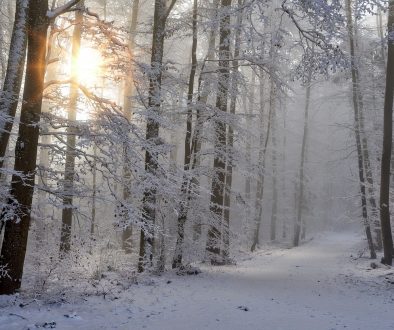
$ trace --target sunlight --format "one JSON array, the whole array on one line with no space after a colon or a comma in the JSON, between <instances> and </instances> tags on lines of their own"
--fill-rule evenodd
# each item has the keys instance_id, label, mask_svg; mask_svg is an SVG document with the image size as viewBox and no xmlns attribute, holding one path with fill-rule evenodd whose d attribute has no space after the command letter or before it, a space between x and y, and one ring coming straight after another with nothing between
<instances>
[{"instance_id":1,"label":"sunlight","mask_svg":"<svg viewBox=\"0 0 394 330\"><path fill-rule=\"evenodd\" d=\"M90 86L94 85L99 84L98 80L100 79L102 62L102 58L99 52L93 48L87 47L82 47L77 61L77 76L80 83L85 86Z\"/></svg>"}]
</instances>

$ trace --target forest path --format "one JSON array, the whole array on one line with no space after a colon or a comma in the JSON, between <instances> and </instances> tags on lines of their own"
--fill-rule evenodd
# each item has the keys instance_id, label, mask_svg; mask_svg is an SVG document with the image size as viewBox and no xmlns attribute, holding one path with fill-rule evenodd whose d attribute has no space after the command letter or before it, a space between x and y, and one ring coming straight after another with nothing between
<instances>
[{"instance_id":1,"label":"forest path","mask_svg":"<svg viewBox=\"0 0 394 330\"><path fill-rule=\"evenodd\" d=\"M369 259L353 259L350 254L357 254L361 238L355 234L337 233L330 233L319 237L298 248L261 250L235 266L212 267L204 265L202 274L195 276L178 276L168 273L149 284L134 285L116 299L112 300L95 297L88 298L84 304L55 306L45 306L38 311L32 308L21 309L17 307L7 310L8 314L17 314L27 320L12 316L4 316L10 323L5 328L0 311L0 329L24 329L16 326L55 321L58 329L154 329L161 330L206 329L301 330L356 329L377 330L394 329L394 286L384 278L392 276L392 270L381 268L369 270Z\"/></svg>"}]
</instances>

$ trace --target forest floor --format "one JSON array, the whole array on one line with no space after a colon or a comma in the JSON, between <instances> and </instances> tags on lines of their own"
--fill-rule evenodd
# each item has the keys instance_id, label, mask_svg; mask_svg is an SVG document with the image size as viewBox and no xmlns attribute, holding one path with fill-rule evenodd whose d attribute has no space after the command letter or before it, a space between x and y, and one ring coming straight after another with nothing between
<instances>
[{"instance_id":1,"label":"forest floor","mask_svg":"<svg viewBox=\"0 0 394 330\"><path fill-rule=\"evenodd\" d=\"M170 271L159 277L141 279L140 283L131 285L125 290L103 289L103 294L96 296L88 296L70 301L51 303L36 299L25 305L26 297L0 297L0 330L45 328L68 329L155 329L159 330L196 329L214 329L293 330L358 329L377 330L394 329L394 269L379 265L376 269L370 267L372 261L359 255L365 243L359 235L347 233L327 233L318 235L312 240L298 248L288 249L277 247L265 247L252 255L244 255L236 266L213 267L201 265L202 274L190 276L179 276Z\"/></svg>"}]
</instances>

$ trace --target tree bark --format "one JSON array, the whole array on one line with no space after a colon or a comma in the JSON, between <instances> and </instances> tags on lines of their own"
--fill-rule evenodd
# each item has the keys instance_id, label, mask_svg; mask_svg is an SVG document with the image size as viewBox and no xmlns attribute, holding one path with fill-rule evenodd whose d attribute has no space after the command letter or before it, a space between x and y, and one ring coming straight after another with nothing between
<instances>
[{"instance_id":1,"label":"tree bark","mask_svg":"<svg viewBox=\"0 0 394 330\"><path fill-rule=\"evenodd\" d=\"M273 170L272 177L272 207L270 227L270 240L275 242L276 238L277 217L278 201L277 176L277 154L276 147L277 149L276 136L276 101L272 113L272 124L271 122L272 130L272 172ZM278 97L274 94L274 98Z\"/></svg>"},{"instance_id":2,"label":"tree bark","mask_svg":"<svg viewBox=\"0 0 394 330\"><path fill-rule=\"evenodd\" d=\"M360 107L357 81L358 75L355 60L355 50L354 31L352 13L351 4L351 0L346 0L346 12L349 41L351 59L352 63L351 74L352 72L352 85L353 103L355 122L354 124L355 128L356 144L358 157L359 175L361 199L362 211L363 220L371 258L376 258L376 254L373 242L368 214L367 205L365 170L364 166L365 164L361 134L360 119Z\"/></svg>"},{"instance_id":3,"label":"tree bark","mask_svg":"<svg viewBox=\"0 0 394 330\"><path fill-rule=\"evenodd\" d=\"M203 131L204 117L204 111L208 101L209 94L212 88L212 84L207 77L209 73L209 69L206 68L206 64L212 62L215 58L215 49L217 30L216 24L212 24L208 40L208 48L206 58L202 66L198 81L198 93L196 107L196 123L192 138L191 157L192 170L193 170L200 165L200 153L202 145L201 139L201 135ZM201 220L197 220L193 227L193 237L194 241L198 240L201 236L202 232ZM212 9L214 14L211 16L213 21L217 19L219 0L214 0ZM198 195L199 185L199 177L195 175L193 178L193 185L194 195Z\"/></svg>"},{"instance_id":4,"label":"tree bark","mask_svg":"<svg viewBox=\"0 0 394 330\"><path fill-rule=\"evenodd\" d=\"M255 105L255 92L256 76L254 71L252 71L251 81L251 85L249 93L249 103L248 112L246 120L246 124L249 131L252 126L252 117ZM252 142L251 135L249 132L246 138L246 164L251 164L251 148ZM250 201L251 197L251 179L250 175L247 175L245 181L245 197L246 201ZM248 211L248 218L251 217L249 209Z\"/></svg>"},{"instance_id":5,"label":"tree bark","mask_svg":"<svg viewBox=\"0 0 394 330\"><path fill-rule=\"evenodd\" d=\"M270 102L267 125L267 130L264 136L264 108L265 110L264 100L265 76L262 69L260 72L260 137L258 163L258 173L255 206L256 211L255 216L255 221L256 227L254 232L252 245L251 248L252 253L256 248L259 243L260 230L262 221L263 200L264 194L265 168L266 158L266 154L269 140L270 136L272 116L273 107L272 107ZM271 92L272 94L273 85L272 87L273 82L271 80Z\"/></svg>"},{"instance_id":6,"label":"tree bark","mask_svg":"<svg viewBox=\"0 0 394 330\"><path fill-rule=\"evenodd\" d=\"M287 190L286 187L287 187L286 182L286 157L287 135L287 124L286 120L287 114L286 104L284 105L283 114L283 131L282 162L282 200L284 200L286 195ZM287 211L282 217L282 238L284 241L287 237ZM283 209L287 209L287 206L286 208Z\"/></svg>"},{"instance_id":7,"label":"tree bark","mask_svg":"<svg viewBox=\"0 0 394 330\"><path fill-rule=\"evenodd\" d=\"M383 145L381 164L381 176L380 199L380 216L382 232L383 246L384 256L382 262L388 265L392 265L393 251L393 241L390 220L390 199L390 167L392 147L392 122L394 79L394 41L393 37L394 29L394 0L389 0L388 19L388 52L387 59L386 82L384 109Z\"/></svg>"},{"instance_id":8,"label":"tree bark","mask_svg":"<svg viewBox=\"0 0 394 330\"><path fill-rule=\"evenodd\" d=\"M9 277L3 278L0 282L0 294L13 294L20 288L27 245L28 234L31 217L31 210L34 187L38 141L39 137L39 123L41 111L43 89L44 85L46 49L48 22L47 15L48 5L48 0L32 0L30 4L28 30L28 46L27 63L23 99L19 129L19 134L15 150L15 162L14 169L19 175L14 174L12 178L11 191L12 198L8 201L8 206L2 211L2 219L7 220L1 252L2 263L7 266Z\"/></svg>"},{"instance_id":9,"label":"tree bark","mask_svg":"<svg viewBox=\"0 0 394 330\"><path fill-rule=\"evenodd\" d=\"M125 85L124 108L124 113L127 120L131 121L132 114L134 91L132 72L130 72L126 78ZM135 41L136 31L138 22L139 4L139 0L133 0L132 11L132 15L130 25L130 32L129 48L132 55L134 55ZM128 166L129 158L126 145L124 147L124 169L123 167L124 177L125 181L123 189L123 197L124 203L127 203L130 198L130 191L129 187L131 184L131 175L130 170ZM122 247L125 253L131 253L132 251L131 239L133 230L131 224L127 223L129 220L126 213L125 226L122 233Z\"/></svg>"},{"instance_id":10,"label":"tree bark","mask_svg":"<svg viewBox=\"0 0 394 330\"><path fill-rule=\"evenodd\" d=\"M2 91L0 95L0 168L3 168L4 159L13 125L14 120L18 104L18 101L21 88L26 55L27 35L28 11L32 4L32 0L17 0L16 3L15 19L12 33L8 59L8 64Z\"/></svg>"},{"instance_id":11,"label":"tree bark","mask_svg":"<svg viewBox=\"0 0 394 330\"><path fill-rule=\"evenodd\" d=\"M160 123L154 117L158 116L160 112L161 102L161 93L162 71L165 31L167 18L172 7L176 2L173 0L168 9L165 0L155 0L154 17L152 43L151 66L149 76L149 96L148 101L149 111L153 116L149 115L147 119L146 134L146 139L148 143L154 144L158 143ZM154 230L153 229L155 223L157 194L155 187L150 187L144 192L143 203L144 228L142 228L140 235L140 246L138 266L138 272L143 272L147 266L152 265L153 259ZM156 152L150 150L146 150L145 157L145 170L148 175L154 176L158 168L158 156Z\"/></svg>"},{"instance_id":12,"label":"tree bark","mask_svg":"<svg viewBox=\"0 0 394 330\"><path fill-rule=\"evenodd\" d=\"M234 132L232 125L229 125L227 135L227 157L225 185L224 207L223 230L223 249L222 254L224 263L228 263L230 260L230 218L231 198L233 175L233 162ZM243 6L244 0L238 0L238 9L234 42L234 52L232 64L233 68L232 77L232 87L230 101L230 114L234 116L236 111L237 98L239 91L238 85L239 73L239 61L238 59L240 55L241 37L243 18Z\"/></svg>"},{"instance_id":13,"label":"tree bark","mask_svg":"<svg viewBox=\"0 0 394 330\"><path fill-rule=\"evenodd\" d=\"M191 170L191 159L192 137L193 96L194 92L194 83L197 67L197 0L193 0L192 31L193 38L192 39L191 64L191 69L189 77L187 103L187 109L186 132L184 144L184 171L187 172ZM185 225L187 218L187 213L189 209L190 198L191 180L186 173L183 178L183 181L181 189L181 194L186 197L181 203L179 208L177 226L177 238L174 256L172 264L172 268L177 268L182 267L183 249Z\"/></svg>"},{"instance_id":14,"label":"tree bark","mask_svg":"<svg viewBox=\"0 0 394 330\"><path fill-rule=\"evenodd\" d=\"M71 81L72 81L70 89L70 100L68 114L67 142L64 178L64 191L62 215L62 223L60 239L60 253L68 253L71 247L71 233L72 229L74 184L75 170L76 147L77 123L76 124L78 96L79 91L77 83L78 79L78 60L80 52L82 31L83 15L82 9L85 1L81 1L79 5L78 9L75 13L75 22L73 34L72 45Z\"/></svg>"},{"instance_id":15,"label":"tree bark","mask_svg":"<svg viewBox=\"0 0 394 330\"><path fill-rule=\"evenodd\" d=\"M215 120L215 141L214 145L215 151L213 169L214 175L212 179L211 191L210 210L216 218L212 220L214 222L209 225L206 247L207 256L212 264L219 264L223 263L220 246L221 240L221 231L223 211L225 176L225 162L221 154L224 152L226 143L226 125L223 121ZM218 88L216 102L216 108L224 113L227 112L229 81L230 69L229 71L231 29L230 20L230 14L231 0L221 0L220 17L220 33L219 58L218 81Z\"/></svg>"},{"instance_id":16,"label":"tree bark","mask_svg":"<svg viewBox=\"0 0 394 330\"><path fill-rule=\"evenodd\" d=\"M311 89L312 73L310 69L308 73L307 83L305 103L304 114L304 127L302 144L301 151L301 158L299 174L298 191L297 198L298 196L297 216L295 224L294 229L293 245L298 247L300 239L301 227L305 227L306 222L303 217L302 213L304 206L304 202L305 198L304 194L305 186L304 178L306 154L307 150L308 128L310 100ZM304 233L305 228L303 228Z\"/></svg>"},{"instance_id":17,"label":"tree bark","mask_svg":"<svg viewBox=\"0 0 394 330\"><path fill-rule=\"evenodd\" d=\"M359 121L360 133L362 144L363 160L365 171L365 177L367 184L368 201L370 206L370 212L372 221L369 222L373 224L373 228L375 235L374 243L377 250L382 250L382 241L380 224L378 210L375 193L373 174L369 154L368 141L364 123L364 104L363 95L361 90L362 86L361 76L359 66L356 60L358 33L358 24L356 24L354 26L354 37L352 34L348 41L353 44L353 52L355 76L354 86L357 94L358 107L359 111ZM350 17L352 20L352 14L350 10ZM356 23L357 23L357 15L355 18ZM358 2L356 1L355 5L357 6ZM352 23L351 19L350 23ZM351 0L350 1L351 6Z\"/></svg>"}]
</instances>

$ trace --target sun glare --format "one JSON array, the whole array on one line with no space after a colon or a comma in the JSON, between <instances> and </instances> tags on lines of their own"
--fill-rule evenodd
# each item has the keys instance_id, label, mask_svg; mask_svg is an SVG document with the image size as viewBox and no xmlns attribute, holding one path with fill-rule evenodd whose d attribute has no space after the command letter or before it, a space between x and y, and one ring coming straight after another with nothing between
<instances>
[{"instance_id":1,"label":"sun glare","mask_svg":"<svg viewBox=\"0 0 394 330\"><path fill-rule=\"evenodd\" d=\"M99 84L99 81L101 74L102 58L99 52L93 48L83 47L80 52L77 62L77 73L78 79L81 84L86 86L90 86Z\"/></svg>"}]
</instances>

